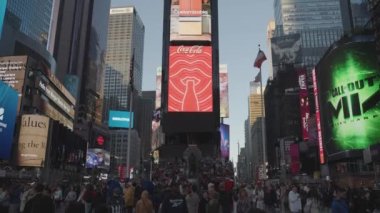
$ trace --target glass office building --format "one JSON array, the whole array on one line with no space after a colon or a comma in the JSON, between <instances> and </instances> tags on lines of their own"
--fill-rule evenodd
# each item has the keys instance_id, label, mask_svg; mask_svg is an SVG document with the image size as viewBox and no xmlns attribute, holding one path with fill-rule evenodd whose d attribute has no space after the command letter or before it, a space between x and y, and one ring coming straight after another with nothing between
<instances>
[{"instance_id":1,"label":"glass office building","mask_svg":"<svg viewBox=\"0 0 380 213\"><path fill-rule=\"evenodd\" d=\"M11 25L34 40L40 43L46 47L48 39L51 17L52 10L53 0L9 0L7 3L7 10L6 21Z\"/></svg>"}]
</instances>

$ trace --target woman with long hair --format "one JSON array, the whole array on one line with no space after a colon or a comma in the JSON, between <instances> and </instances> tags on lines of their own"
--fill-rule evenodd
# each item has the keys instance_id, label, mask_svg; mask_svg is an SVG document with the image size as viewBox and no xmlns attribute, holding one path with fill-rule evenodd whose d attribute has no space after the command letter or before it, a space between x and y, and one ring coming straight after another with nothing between
<instances>
[{"instance_id":1,"label":"woman with long hair","mask_svg":"<svg viewBox=\"0 0 380 213\"><path fill-rule=\"evenodd\" d=\"M136 213L151 213L155 212L152 210L154 210L152 201L149 199L149 195L148 191L144 190L141 194L141 198L140 199L137 203L136 206Z\"/></svg>"},{"instance_id":2,"label":"woman with long hair","mask_svg":"<svg viewBox=\"0 0 380 213\"><path fill-rule=\"evenodd\" d=\"M239 192L237 204L237 213L248 213L248 212L251 208L252 207L252 203L248 195L247 191L243 188L239 190Z\"/></svg>"}]
</instances>

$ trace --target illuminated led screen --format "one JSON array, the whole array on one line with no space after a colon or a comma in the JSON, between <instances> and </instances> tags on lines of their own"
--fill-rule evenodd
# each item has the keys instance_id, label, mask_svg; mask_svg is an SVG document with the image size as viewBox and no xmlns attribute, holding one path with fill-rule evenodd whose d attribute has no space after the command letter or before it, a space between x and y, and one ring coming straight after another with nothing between
<instances>
[{"instance_id":1,"label":"illuminated led screen","mask_svg":"<svg viewBox=\"0 0 380 213\"><path fill-rule=\"evenodd\" d=\"M371 42L351 42L340 46L332 50L320 63L317 68L317 73L321 103L320 108L322 118L324 141L327 145L328 152L335 152L344 150L363 149L369 146L380 142L380 72L376 57L375 47L375 43Z\"/></svg>"},{"instance_id":2,"label":"illuminated led screen","mask_svg":"<svg viewBox=\"0 0 380 213\"><path fill-rule=\"evenodd\" d=\"M169 69L168 101L168 112L213 112L212 80L212 48L209 46L170 46Z\"/></svg>"}]
</instances>

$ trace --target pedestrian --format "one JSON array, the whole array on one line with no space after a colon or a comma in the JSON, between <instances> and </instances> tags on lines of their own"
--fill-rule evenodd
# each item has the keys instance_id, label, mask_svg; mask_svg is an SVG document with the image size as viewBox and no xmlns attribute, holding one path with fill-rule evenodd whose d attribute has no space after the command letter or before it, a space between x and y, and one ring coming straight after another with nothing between
<instances>
[{"instance_id":1,"label":"pedestrian","mask_svg":"<svg viewBox=\"0 0 380 213\"><path fill-rule=\"evenodd\" d=\"M123 193L122 192L119 188L114 188L113 191L112 195L107 204L108 210L109 213L125 213L125 205L123 197Z\"/></svg>"},{"instance_id":2,"label":"pedestrian","mask_svg":"<svg viewBox=\"0 0 380 213\"><path fill-rule=\"evenodd\" d=\"M195 191L195 186L194 186L190 184L187 188L187 193L186 198L187 208L189 213L198 213L199 203L200 203L200 199L198 195Z\"/></svg>"},{"instance_id":3,"label":"pedestrian","mask_svg":"<svg viewBox=\"0 0 380 213\"><path fill-rule=\"evenodd\" d=\"M332 211L332 213L348 213L349 211L349 207L345 199L346 197L346 190L342 188L338 187L337 186L335 193L335 197L332 203L331 209Z\"/></svg>"},{"instance_id":4,"label":"pedestrian","mask_svg":"<svg viewBox=\"0 0 380 213\"><path fill-rule=\"evenodd\" d=\"M5 212L7 213L9 209L10 203L10 196L8 191L5 186L0 186L0 212Z\"/></svg>"},{"instance_id":5,"label":"pedestrian","mask_svg":"<svg viewBox=\"0 0 380 213\"><path fill-rule=\"evenodd\" d=\"M296 186L292 186L292 190L289 192L288 196L289 204L289 208L292 213L297 213L301 212L302 208L301 200L300 195Z\"/></svg>"},{"instance_id":6,"label":"pedestrian","mask_svg":"<svg viewBox=\"0 0 380 213\"><path fill-rule=\"evenodd\" d=\"M27 202L25 206L24 213L53 213L55 212L55 208L53 199L44 193L44 186L41 184L37 184L34 188L35 196Z\"/></svg>"},{"instance_id":7,"label":"pedestrian","mask_svg":"<svg viewBox=\"0 0 380 213\"><path fill-rule=\"evenodd\" d=\"M218 196L215 190L211 189L208 193L208 202L206 206L206 212L209 213L219 213L221 210L221 206L219 202Z\"/></svg>"},{"instance_id":8,"label":"pedestrian","mask_svg":"<svg viewBox=\"0 0 380 213\"><path fill-rule=\"evenodd\" d=\"M248 213L248 211L252 208L252 204L250 199L246 190L242 188L239 192L237 204L237 213Z\"/></svg>"},{"instance_id":9,"label":"pedestrian","mask_svg":"<svg viewBox=\"0 0 380 213\"><path fill-rule=\"evenodd\" d=\"M321 202L319 201L317 191L315 189L311 189L313 190L310 190L308 194L307 193L306 203L304 207L304 213L319 213L320 211L321 206Z\"/></svg>"},{"instance_id":10,"label":"pedestrian","mask_svg":"<svg viewBox=\"0 0 380 213\"><path fill-rule=\"evenodd\" d=\"M188 213L187 206L186 202L185 197L180 194L178 186L174 184L173 183L171 187L171 191L169 194L164 200L162 204L161 213Z\"/></svg>"},{"instance_id":11,"label":"pedestrian","mask_svg":"<svg viewBox=\"0 0 380 213\"><path fill-rule=\"evenodd\" d=\"M127 213L132 213L133 211L134 206L135 202L135 188L132 184L131 182L128 182L124 191L124 198L127 211Z\"/></svg>"},{"instance_id":12,"label":"pedestrian","mask_svg":"<svg viewBox=\"0 0 380 213\"><path fill-rule=\"evenodd\" d=\"M222 213L231 213L231 212L233 208L233 196L231 191L229 190L228 192L226 189L226 182L221 182L219 185L219 201L221 205L222 209Z\"/></svg>"},{"instance_id":13,"label":"pedestrian","mask_svg":"<svg viewBox=\"0 0 380 213\"><path fill-rule=\"evenodd\" d=\"M149 192L146 190L145 190L141 193L141 197L139 201L137 202L136 207L136 213L153 213L154 211L153 204L151 200L149 198Z\"/></svg>"}]
</instances>

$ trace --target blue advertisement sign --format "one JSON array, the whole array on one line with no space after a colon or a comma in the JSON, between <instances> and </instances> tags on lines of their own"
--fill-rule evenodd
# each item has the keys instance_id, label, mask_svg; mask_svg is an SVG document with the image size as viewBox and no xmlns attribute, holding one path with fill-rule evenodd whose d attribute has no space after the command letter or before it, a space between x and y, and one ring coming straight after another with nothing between
<instances>
[{"instance_id":1,"label":"blue advertisement sign","mask_svg":"<svg viewBox=\"0 0 380 213\"><path fill-rule=\"evenodd\" d=\"M4 20L7 3L7 0L1 0L0 3L0 38L1 40L2 31Z\"/></svg>"},{"instance_id":2,"label":"blue advertisement sign","mask_svg":"<svg viewBox=\"0 0 380 213\"><path fill-rule=\"evenodd\" d=\"M224 158L229 159L230 145L230 130L229 125L225 124L220 124L220 129L221 139L220 143L221 157Z\"/></svg>"},{"instance_id":3,"label":"blue advertisement sign","mask_svg":"<svg viewBox=\"0 0 380 213\"><path fill-rule=\"evenodd\" d=\"M12 142L13 140L13 136L16 118L17 114L18 100L18 93L13 89L6 84L0 80L0 159L8 160L10 159Z\"/></svg>"},{"instance_id":4,"label":"blue advertisement sign","mask_svg":"<svg viewBox=\"0 0 380 213\"><path fill-rule=\"evenodd\" d=\"M131 113L127 111L117 111L111 110L109 113L109 127L118 128L133 128L133 112Z\"/></svg>"}]
</instances>

